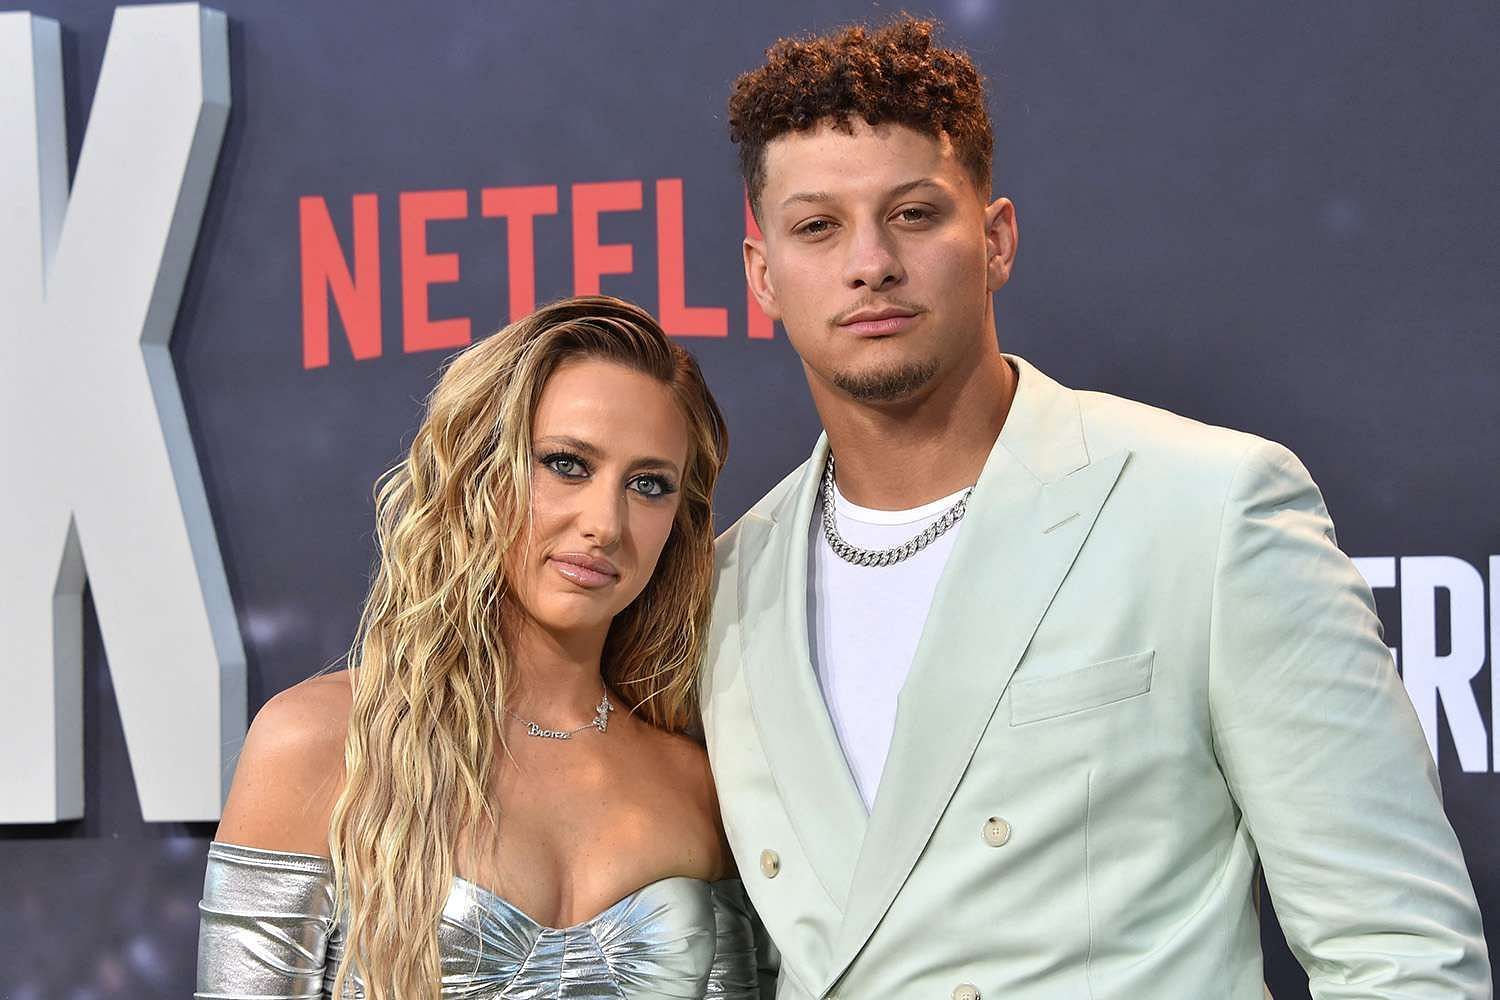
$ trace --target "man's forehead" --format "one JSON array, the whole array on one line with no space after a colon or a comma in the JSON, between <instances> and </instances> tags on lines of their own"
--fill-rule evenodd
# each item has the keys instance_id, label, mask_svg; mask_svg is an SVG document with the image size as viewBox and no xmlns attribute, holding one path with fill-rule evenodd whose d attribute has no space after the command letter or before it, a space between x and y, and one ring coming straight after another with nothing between
<instances>
[{"instance_id":1,"label":"man's forehead","mask_svg":"<svg viewBox=\"0 0 1500 1000\"><path fill-rule=\"evenodd\" d=\"M786 133L767 143L765 150L763 195L768 203L779 203L791 194L877 185L891 188L924 177L940 180L949 175L962 176L962 169L947 133L934 137L902 124L887 123L871 126L858 119L851 121L849 133L827 120L805 130Z\"/></svg>"}]
</instances>

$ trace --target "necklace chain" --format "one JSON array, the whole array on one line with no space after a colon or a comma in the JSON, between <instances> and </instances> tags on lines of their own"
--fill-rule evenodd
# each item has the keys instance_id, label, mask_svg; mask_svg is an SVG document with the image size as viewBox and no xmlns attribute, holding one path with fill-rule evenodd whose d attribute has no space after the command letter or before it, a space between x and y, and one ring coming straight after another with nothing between
<instances>
[{"instance_id":1,"label":"necklace chain","mask_svg":"<svg viewBox=\"0 0 1500 1000\"><path fill-rule=\"evenodd\" d=\"M887 566L906 560L924 549L948 531L963 518L973 487L969 487L958 501L923 531L902 545L880 550L864 549L848 543L838 532L835 519L835 482L833 457L830 452L825 467L822 488L822 520L825 538L833 552L843 560L857 566Z\"/></svg>"},{"instance_id":2,"label":"necklace chain","mask_svg":"<svg viewBox=\"0 0 1500 1000\"><path fill-rule=\"evenodd\" d=\"M592 728L597 729L601 734L607 731L609 713L614 710L606 689L595 711L595 718L585 725L568 730L557 730L545 728L533 721L525 719L508 709L506 713L522 724L527 735L531 737L559 740L570 740L574 734Z\"/></svg>"}]
</instances>

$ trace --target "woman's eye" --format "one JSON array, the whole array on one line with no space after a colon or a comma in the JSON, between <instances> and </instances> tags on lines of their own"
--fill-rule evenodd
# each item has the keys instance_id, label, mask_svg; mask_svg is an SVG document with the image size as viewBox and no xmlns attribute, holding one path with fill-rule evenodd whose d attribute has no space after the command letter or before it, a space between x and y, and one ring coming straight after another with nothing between
<instances>
[{"instance_id":1,"label":"woman's eye","mask_svg":"<svg viewBox=\"0 0 1500 1000\"><path fill-rule=\"evenodd\" d=\"M652 475L638 477L631 482L631 489L646 497L662 497L674 492L674 488L663 477Z\"/></svg>"},{"instance_id":2,"label":"woman's eye","mask_svg":"<svg viewBox=\"0 0 1500 1000\"><path fill-rule=\"evenodd\" d=\"M576 457L563 454L546 456L541 463L555 473L566 478L583 478L588 472L582 462Z\"/></svg>"},{"instance_id":3,"label":"woman's eye","mask_svg":"<svg viewBox=\"0 0 1500 1000\"><path fill-rule=\"evenodd\" d=\"M927 209L918 207L909 207L901 210L898 214L901 219L906 222L913 223L926 221L931 218L931 213Z\"/></svg>"}]
</instances>

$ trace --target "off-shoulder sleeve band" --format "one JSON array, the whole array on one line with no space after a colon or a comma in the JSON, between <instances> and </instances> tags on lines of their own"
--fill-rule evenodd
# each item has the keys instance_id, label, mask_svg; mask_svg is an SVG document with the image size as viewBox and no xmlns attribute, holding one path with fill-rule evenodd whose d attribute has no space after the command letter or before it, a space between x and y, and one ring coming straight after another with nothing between
<instances>
[{"instance_id":1,"label":"off-shoulder sleeve band","mask_svg":"<svg viewBox=\"0 0 1500 1000\"><path fill-rule=\"evenodd\" d=\"M200 914L196 1000L228 1000L280 998L314 1000L322 996L327 946L334 922L333 869L330 860L313 855L269 850L212 842L209 849Z\"/></svg>"},{"instance_id":2,"label":"off-shoulder sleeve band","mask_svg":"<svg viewBox=\"0 0 1500 1000\"><path fill-rule=\"evenodd\" d=\"M751 913L741 882L736 879L717 882L711 885L715 920L715 953L704 997L716 1000L759 1000L760 994L758 979L755 938Z\"/></svg>"}]
</instances>

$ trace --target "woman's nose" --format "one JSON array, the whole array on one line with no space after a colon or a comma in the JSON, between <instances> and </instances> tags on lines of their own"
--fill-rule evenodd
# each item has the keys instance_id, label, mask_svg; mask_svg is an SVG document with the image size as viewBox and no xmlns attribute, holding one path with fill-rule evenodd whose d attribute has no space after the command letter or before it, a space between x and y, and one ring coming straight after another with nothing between
<instances>
[{"instance_id":1,"label":"woman's nose","mask_svg":"<svg viewBox=\"0 0 1500 1000\"><path fill-rule=\"evenodd\" d=\"M581 507L578 514L578 526L581 533L595 544L603 548L613 547L619 540L622 530L624 497L599 476L581 494Z\"/></svg>"}]
</instances>

